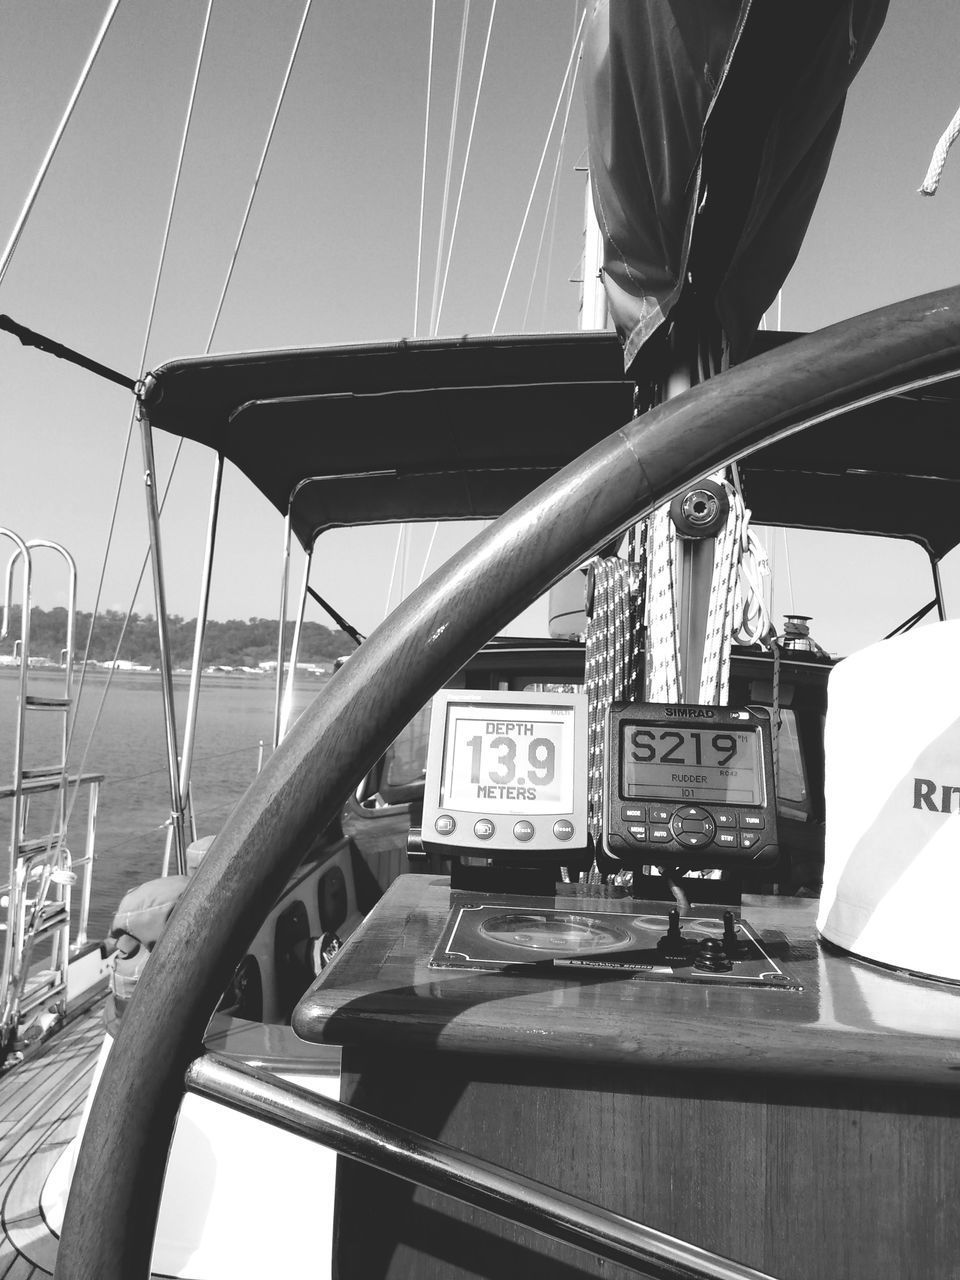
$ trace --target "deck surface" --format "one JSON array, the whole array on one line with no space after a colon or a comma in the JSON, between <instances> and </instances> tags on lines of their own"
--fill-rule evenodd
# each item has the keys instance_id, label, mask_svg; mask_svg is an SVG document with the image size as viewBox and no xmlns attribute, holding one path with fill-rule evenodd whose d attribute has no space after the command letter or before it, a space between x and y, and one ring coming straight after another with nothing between
<instances>
[{"instance_id":1,"label":"deck surface","mask_svg":"<svg viewBox=\"0 0 960 1280\"><path fill-rule=\"evenodd\" d=\"M78 1128L90 1079L103 1037L101 1006L97 1004L52 1038L48 1048L26 1060L0 1080L0 1280L35 1280L52 1274L57 1243L42 1215L40 1196L45 1179Z\"/></svg>"}]
</instances>

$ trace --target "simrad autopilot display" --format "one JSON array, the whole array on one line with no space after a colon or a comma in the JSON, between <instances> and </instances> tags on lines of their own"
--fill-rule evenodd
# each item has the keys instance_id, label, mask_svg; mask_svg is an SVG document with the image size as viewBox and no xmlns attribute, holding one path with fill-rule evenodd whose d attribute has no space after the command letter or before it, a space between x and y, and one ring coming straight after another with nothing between
<instances>
[{"instance_id":1,"label":"simrad autopilot display","mask_svg":"<svg viewBox=\"0 0 960 1280\"><path fill-rule=\"evenodd\" d=\"M611 858L630 865L647 864L701 868L773 863L777 856L776 806L769 716L762 708L645 704L613 704L608 717L605 756L604 849Z\"/></svg>"},{"instance_id":2,"label":"simrad autopilot display","mask_svg":"<svg viewBox=\"0 0 960 1280\"><path fill-rule=\"evenodd\" d=\"M422 837L425 848L444 853L478 856L517 863L572 860L588 846L586 790L586 697L577 693L440 690L433 701L425 787Z\"/></svg>"}]
</instances>

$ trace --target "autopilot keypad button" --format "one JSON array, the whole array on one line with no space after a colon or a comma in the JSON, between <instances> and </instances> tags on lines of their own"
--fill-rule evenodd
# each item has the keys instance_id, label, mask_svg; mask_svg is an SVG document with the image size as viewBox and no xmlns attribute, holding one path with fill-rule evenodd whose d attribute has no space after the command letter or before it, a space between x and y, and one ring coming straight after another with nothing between
<instances>
[{"instance_id":1,"label":"autopilot keypad button","mask_svg":"<svg viewBox=\"0 0 960 1280\"><path fill-rule=\"evenodd\" d=\"M672 834L668 826L653 825L650 830L650 838L653 842L660 843L670 842L672 839Z\"/></svg>"},{"instance_id":2,"label":"autopilot keypad button","mask_svg":"<svg viewBox=\"0 0 960 1280\"><path fill-rule=\"evenodd\" d=\"M708 838L706 834L686 831L682 831L676 834L676 838L679 844L686 848L698 848L708 843Z\"/></svg>"},{"instance_id":3,"label":"autopilot keypad button","mask_svg":"<svg viewBox=\"0 0 960 1280\"><path fill-rule=\"evenodd\" d=\"M755 846L760 841L760 835L756 832L741 831L739 834L740 848L749 849Z\"/></svg>"},{"instance_id":4,"label":"autopilot keypad button","mask_svg":"<svg viewBox=\"0 0 960 1280\"><path fill-rule=\"evenodd\" d=\"M671 810L660 807L651 807L649 815L651 822L664 823L669 821L671 817Z\"/></svg>"},{"instance_id":5,"label":"autopilot keypad button","mask_svg":"<svg viewBox=\"0 0 960 1280\"><path fill-rule=\"evenodd\" d=\"M627 823L634 822L645 822L647 818L646 805L626 804L621 807L621 817L623 821Z\"/></svg>"},{"instance_id":6,"label":"autopilot keypad button","mask_svg":"<svg viewBox=\"0 0 960 1280\"><path fill-rule=\"evenodd\" d=\"M755 814L740 813L740 824L742 828L755 829L762 829L766 826L764 816Z\"/></svg>"}]
</instances>

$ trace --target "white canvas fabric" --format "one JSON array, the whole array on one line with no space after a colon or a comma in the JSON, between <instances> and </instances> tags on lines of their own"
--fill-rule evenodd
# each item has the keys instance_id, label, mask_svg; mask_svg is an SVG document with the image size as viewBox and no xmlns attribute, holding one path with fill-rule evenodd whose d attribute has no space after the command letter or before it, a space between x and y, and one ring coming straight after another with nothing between
<instances>
[{"instance_id":1,"label":"white canvas fabric","mask_svg":"<svg viewBox=\"0 0 960 1280\"><path fill-rule=\"evenodd\" d=\"M960 952L941 906L956 902L960 891L960 622L938 623L872 646L842 661L829 676L826 733L826 854L818 927L825 939L868 959L920 973L960 981Z\"/></svg>"}]
</instances>

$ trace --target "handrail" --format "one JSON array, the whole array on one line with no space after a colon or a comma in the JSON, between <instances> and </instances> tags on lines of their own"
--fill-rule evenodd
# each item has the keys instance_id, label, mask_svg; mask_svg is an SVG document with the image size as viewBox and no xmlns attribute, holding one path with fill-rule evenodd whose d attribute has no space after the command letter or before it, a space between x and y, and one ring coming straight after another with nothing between
<instances>
[{"instance_id":1,"label":"handrail","mask_svg":"<svg viewBox=\"0 0 960 1280\"><path fill-rule=\"evenodd\" d=\"M292 1084L255 1068L208 1053L193 1062L185 1075L188 1090L301 1137L321 1142L339 1154L418 1184L595 1254L608 1262L629 1266L654 1280L772 1280L764 1273L632 1220L503 1167Z\"/></svg>"},{"instance_id":2,"label":"handrail","mask_svg":"<svg viewBox=\"0 0 960 1280\"><path fill-rule=\"evenodd\" d=\"M97 805L102 774L67 774L67 759L73 724L73 680L78 571L74 557L61 544L41 537L25 541L7 529L0 532L15 543L4 574L1 635L7 634L15 570L22 561L23 597L21 608L20 681L12 783L0 787L0 800L13 802L7 883L2 887L8 898L2 973L0 977L0 1039L5 1050L14 1041L22 1016L36 937L47 930L51 914L56 923L47 984L30 995L52 1001L66 990L73 910L71 887L77 880L76 869L83 868L83 884L76 939L77 945L85 943L91 894ZM41 549L51 550L62 559L67 572L66 642L63 657L63 697L50 699L28 697L30 661L29 641L32 606L32 580L35 552ZM62 715L59 762L34 777L24 775L25 712L47 708ZM89 788L85 854L75 862L66 843L70 787L78 794L81 786ZM45 837L27 837L31 799L39 794L56 792L56 814Z\"/></svg>"},{"instance_id":3,"label":"handrail","mask_svg":"<svg viewBox=\"0 0 960 1280\"><path fill-rule=\"evenodd\" d=\"M14 735L13 782L14 790L10 828L8 867L10 886L16 882L17 850L23 823L23 804L22 775L25 723L24 712L26 704L29 667L29 644L32 580L32 561L27 542L10 529L0 527L0 538L4 537L13 542L15 549L6 569L2 623L0 627L0 638L5 638L8 630L14 568L17 558L23 557L19 684L17 717ZM4 932L2 966L0 970L0 1041L5 1033L8 994L14 965L14 926L16 914L15 896L11 893L8 900L6 926Z\"/></svg>"}]
</instances>

